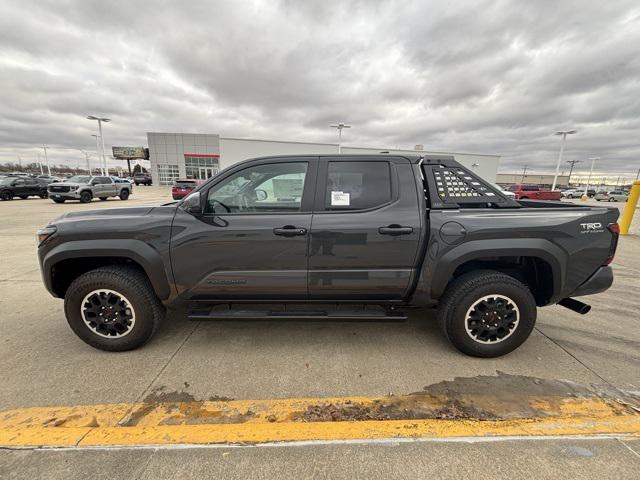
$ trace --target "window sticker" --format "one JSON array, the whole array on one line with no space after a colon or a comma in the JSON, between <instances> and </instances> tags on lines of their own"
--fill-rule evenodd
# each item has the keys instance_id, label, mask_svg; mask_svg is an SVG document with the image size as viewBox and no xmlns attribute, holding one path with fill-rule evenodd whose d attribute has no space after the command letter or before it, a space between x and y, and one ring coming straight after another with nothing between
<instances>
[{"instance_id":1,"label":"window sticker","mask_svg":"<svg viewBox=\"0 0 640 480\"><path fill-rule=\"evenodd\" d=\"M331 191L331 206L350 206L350 193L346 193L341 191Z\"/></svg>"}]
</instances>

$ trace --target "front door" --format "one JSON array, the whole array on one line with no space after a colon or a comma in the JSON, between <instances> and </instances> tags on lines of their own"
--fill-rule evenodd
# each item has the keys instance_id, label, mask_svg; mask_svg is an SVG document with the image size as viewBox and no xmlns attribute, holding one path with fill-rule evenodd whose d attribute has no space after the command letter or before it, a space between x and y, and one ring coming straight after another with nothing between
<instances>
[{"instance_id":1,"label":"front door","mask_svg":"<svg viewBox=\"0 0 640 480\"><path fill-rule=\"evenodd\" d=\"M322 158L319 169L313 221L311 230L309 260L309 294L312 299L391 300L402 299L406 294L415 268L418 247L422 226L418 205L418 195L412 166L407 159L394 157L351 158L347 157Z\"/></svg>"},{"instance_id":2,"label":"front door","mask_svg":"<svg viewBox=\"0 0 640 480\"><path fill-rule=\"evenodd\" d=\"M200 191L204 206L202 215L192 215L178 208L172 227L171 257L175 281L182 298L208 300L259 299L307 299L307 248L317 164L316 158L289 158L280 160L271 158L254 162L249 166L239 166L218 179L213 185Z\"/></svg>"}]
</instances>

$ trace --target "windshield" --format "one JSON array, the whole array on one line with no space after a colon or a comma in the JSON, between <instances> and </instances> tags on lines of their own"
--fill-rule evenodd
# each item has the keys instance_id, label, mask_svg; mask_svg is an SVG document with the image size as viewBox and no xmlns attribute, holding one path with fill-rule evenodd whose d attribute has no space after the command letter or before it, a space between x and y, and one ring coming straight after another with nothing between
<instances>
[{"instance_id":1,"label":"windshield","mask_svg":"<svg viewBox=\"0 0 640 480\"><path fill-rule=\"evenodd\" d=\"M16 178L12 177L3 177L5 178L0 178L0 184L3 185L8 185Z\"/></svg>"},{"instance_id":2,"label":"windshield","mask_svg":"<svg viewBox=\"0 0 640 480\"><path fill-rule=\"evenodd\" d=\"M89 183L91 177L87 176L73 176L64 181L66 182L73 183L77 183L81 184L85 183Z\"/></svg>"}]
</instances>

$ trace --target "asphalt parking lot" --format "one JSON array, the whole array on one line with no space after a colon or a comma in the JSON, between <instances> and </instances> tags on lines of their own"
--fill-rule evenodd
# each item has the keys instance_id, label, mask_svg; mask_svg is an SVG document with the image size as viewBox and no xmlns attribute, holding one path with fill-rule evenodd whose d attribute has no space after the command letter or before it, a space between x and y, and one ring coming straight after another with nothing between
<instances>
[{"instance_id":1,"label":"asphalt parking lot","mask_svg":"<svg viewBox=\"0 0 640 480\"><path fill-rule=\"evenodd\" d=\"M237 321L195 322L186 320L181 311L171 311L163 329L146 346L136 351L114 354L92 349L76 337L65 322L61 300L51 298L42 285L36 254L35 230L66 211L128 206L170 200L169 189L139 186L127 202L112 198L105 202L59 204L36 198L0 203L0 366L3 387L0 391L0 411L21 407L62 406L140 402L150 397L205 399L262 399L403 394L420 391L443 381L452 390L482 376L498 376L512 386L533 379L568 381L594 389L605 388L640 394L640 336L637 293L640 286L640 236L622 237L614 264L615 282L610 290L587 299L594 309L585 317L558 306L540 309L537 327L529 340L515 352L499 359L475 359L456 352L440 335L431 312L414 312L408 321L400 323L354 323L294 321ZM388 476L409 477L444 471L459 478L485 467L495 478L515 477L548 461L552 467L538 471L552 478L603 477L615 466L617 478L632 478L640 465L640 443L615 439L559 439L546 442L503 441L503 463L497 470L487 457L492 443L428 443L356 444L216 450L196 449L180 452L165 450L138 450L96 451L95 470L86 471L81 452L24 450L0 452L0 475L4 478L33 476L45 477L37 465L49 464L51 478L73 478L97 472L117 471L121 477L152 478L179 462L184 478L195 478L217 470L239 478L260 471L265 478L281 475L296 477L311 473L320 476L345 477L370 476L376 464ZM482 458L479 463L465 461L464 454Z\"/></svg>"}]
</instances>

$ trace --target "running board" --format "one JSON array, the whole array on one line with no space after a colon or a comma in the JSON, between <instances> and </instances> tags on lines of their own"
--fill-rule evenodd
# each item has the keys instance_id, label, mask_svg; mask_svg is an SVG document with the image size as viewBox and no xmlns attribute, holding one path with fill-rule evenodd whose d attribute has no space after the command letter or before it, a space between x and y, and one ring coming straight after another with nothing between
<instances>
[{"instance_id":1,"label":"running board","mask_svg":"<svg viewBox=\"0 0 640 480\"><path fill-rule=\"evenodd\" d=\"M188 319L197 320L262 319L300 319L323 320L386 321L403 321L407 319L406 313L395 309L388 309L378 306L366 306L362 308L354 308L353 304L346 308L328 308L328 306L309 308L279 308L249 309L244 305L222 305L198 305L193 307L188 315Z\"/></svg>"}]
</instances>

